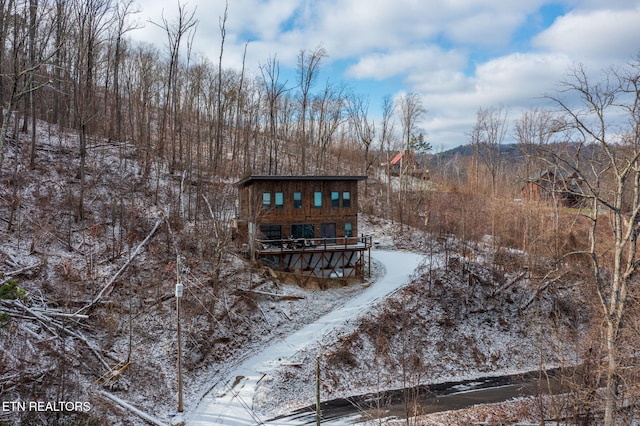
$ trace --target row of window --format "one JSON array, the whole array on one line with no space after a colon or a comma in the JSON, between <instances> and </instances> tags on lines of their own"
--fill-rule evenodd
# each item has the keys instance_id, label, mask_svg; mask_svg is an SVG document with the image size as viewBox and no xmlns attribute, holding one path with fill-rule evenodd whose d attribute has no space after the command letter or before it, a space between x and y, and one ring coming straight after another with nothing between
<instances>
[{"instance_id":1,"label":"row of window","mask_svg":"<svg viewBox=\"0 0 640 426\"><path fill-rule=\"evenodd\" d=\"M293 224L291 227L291 237L295 239L313 239L316 237L314 224ZM264 238L268 240L279 240L285 238L282 234L282 225L267 224L259 226ZM325 224L321 224L321 232L322 236L332 239L336 238L335 227L336 223L329 223ZM344 224L344 237L349 238L353 237L353 225L349 221Z\"/></svg>"},{"instance_id":2,"label":"row of window","mask_svg":"<svg viewBox=\"0 0 640 426\"><path fill-rule=\"evenodd\" d=\"M273 193L269 192L263 192L262 197L262 205L263 209L271 209L273 206L276 209L284 209L284 192L278 192ZM339 191L331 191L331 208L337 208L341 207L346 208L351 208L351 195L349 191L337 192ZM323 208L323 193L319 191L315 191L313 197L313 206L316 208ZM303 202L302 197L302 192L293 192L293 207L296 209L302 209Z\"/></svg>"}]
</instances>

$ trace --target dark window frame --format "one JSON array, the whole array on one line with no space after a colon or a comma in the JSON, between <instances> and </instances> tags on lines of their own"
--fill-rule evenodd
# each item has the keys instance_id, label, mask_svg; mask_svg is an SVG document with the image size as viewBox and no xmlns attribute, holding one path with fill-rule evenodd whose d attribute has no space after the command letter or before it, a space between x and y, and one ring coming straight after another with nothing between
<instances>
[{"instance_id":1,"label":"dark window frame","mask_svg":"<svg viewBox=\"0 0 640 426\"><path fill-rule=\"evenodd\" d=\"M303 205L302 204L302 192L298 191L297 191L293 193L293 203L294 209L302 209ZM296 197L298 196L299 198Z\"/></svg>"},{"instance_id":2,"label":"dark window frame","mask_svg":"<svg viewBox=\"0 0 640 426\"><path fill-rule=\"evenodd\" d=\"M284 209L284 192L275 192L274 195L275 208L278 209ZM280 199L280 203L278 202L279 197Z\"/></svg>"},{"instance_id":3,"label":"dark window frame","mask_svg":"<svg viewBox=\"0 0 640 426\"><path fill-rule=\"evenodd\" d=\"M342 194L342 207L345 208L351 208L351 192L349 191L343 191Z\"/></svg>"},{"instance_id":4,"label":"dark window frame","mask_svg":"<svg viewBox=\"0 0 640 426\"><path fill-rule=\"evenodd\" d=\"M338 191L332 191L331 194L331 208L339 208L340 206L340 192Z\"/></svg>"},{"instance_id":5,"label":"dark window frame","mask_svg":"<svg viewBox=\"0 0 640 426\"><path fill-rule=\"evenodd\" d=\"M271 209L271 205L272 201L271 192L263 192L262 195L262 207L264 210L268 210Z\"/></svg>"},{"instance_id":6,"label":"dark window frame","mask_svg":"<svg viewBox=\"0 0 640 426\"><path fill-rule=\"evenodd\" d=\"M261 233L264 235L265 240L274 240L278 241L282 239L282 225L278 224L261 224L259 228Z\"/></svg>"},{"instance_id":7,"label":"dark window frame","mask_svg":"<svg viewBox=\"0 0 640 426\"><path fill-rule=\"evenodd\" d=\"M344 237L347 238L352 238L353 236L353 224L350 222L345 222L344 225Z\"/></svg>"},{"instance_id":8,"label":"dark window frame","mask_svg":"<svg viewBox=\"0 0 640 426\"><path fill-rule=\"evenodd\" d=\"M291 227L291 235L296 239L315 239L315 224L292 224Z\"/></svg>"}]
</instances>

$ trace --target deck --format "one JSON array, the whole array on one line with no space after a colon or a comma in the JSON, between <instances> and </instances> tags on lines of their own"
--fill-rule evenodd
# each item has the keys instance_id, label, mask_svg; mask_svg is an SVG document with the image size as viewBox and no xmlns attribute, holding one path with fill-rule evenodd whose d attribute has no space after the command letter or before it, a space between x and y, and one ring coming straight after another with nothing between
<instances>
[{"instance_id":1,"label":"deck","mask_svg":"<svg viewBox=\"0 0 640 426\"><path fill-rule=\"evenodd\" d=\"M258 259L271 266L284 271L324 278L364 277L365 252L369 255L366 264L370 265L370 250L372 242L372 236L362 236L360 237L347 237L299 239L294 238L275 240L257 240L255 254Z\"/></svg>"}]
</instances>

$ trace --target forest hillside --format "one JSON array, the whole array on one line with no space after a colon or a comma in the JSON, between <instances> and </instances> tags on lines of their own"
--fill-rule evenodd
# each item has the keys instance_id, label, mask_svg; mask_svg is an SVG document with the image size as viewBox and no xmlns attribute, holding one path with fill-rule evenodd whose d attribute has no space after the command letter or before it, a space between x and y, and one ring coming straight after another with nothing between
<instances>
[{"instance_id":1,"label":"forest hillside","mask_svg":"<svg viewBox=\"0 0 640 426\"><path fill-rule=\"evenodd\" d=\"M186 36L197 22L183 7L176 21L162 23L169 43L161 49L129 40L131 3L95 0L80 2L0 1L0 358L1 422L8 424L130 424L144 421L112 396L165 420L176 411L177 375L175 285L182 280L186 292L182 319L185 398L194 405L234 360L322 315L367 285L324 285L325 289L290 286L275 272L239 255L230 229L237 210L235 182L248 175L366 175L359 188L360 220L379 246L440 256L444 264L416 277L413 283L349 334L327 344L327 361L335 366L330 393L345 396L364 360L395 376L399 365L407 382L443 380L462 369L497 370L528 356L513 345L564 343L560 349L532 355L526 362L567 366L568 394L554 418L579 423L632 423L638 416L638 267L637 238L640 233L640 85L638 61L604 71L598 81L579 66L571 70L558 91L547 96L554 108L530 110L513 120L502 105L480 106L466 149L435 155L420 124L429 109L415 91L382 99L381 117L371 118L368 98L337 81L319 81L318 73L329 53L322 47L299 50L296 82L281 79L276 55L265 60L257 74L190 57ZM282 299L262 299L257 292L285 292L290 307L283 310ZM511 342L497 348L488 344L498 335ZM294 379L291 386L306 398L307 391ZM504 144L508 133L518 146ZM416 345L405 352L407 339Z\"/></svg>"}]
</instances>

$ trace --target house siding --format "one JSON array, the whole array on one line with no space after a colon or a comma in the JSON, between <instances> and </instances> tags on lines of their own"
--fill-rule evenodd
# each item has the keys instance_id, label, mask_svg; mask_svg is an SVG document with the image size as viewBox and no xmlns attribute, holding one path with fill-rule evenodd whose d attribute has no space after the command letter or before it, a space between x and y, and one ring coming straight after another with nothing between
<instances>
[{"instance_id":1,"label":"house siding","mask_svg":"<svg viewBox=\"0 0 640 426\"><path fill-rule=\"evenodd\" d=\"M281 225L282 239L294 234L292 225L314 225L314 238L323 238L322 230L327 228L322 224L335 224L335 237L344 237L345 224L350 222L353 236L358 236L357 218L358 206L358 182L367 178L362 176L355 176L343 177L338 176L306 177L250 177L238 183L239 191L239 203L238 218L240 223L253 223L257 231L261 225ZM297 191L302 194L302 203L301 208L294 208L294 195ZM322 207L314 207L314 195L317 191L322 194ZM263 196L264 192L270 193L271 204L268 209L263 207ZM276 193L283 193L283 202L282 208L275 208ZM332 191L339 194L337 208L332 205ZM349 206L345 207L344 193L349 193Z\"/></svg>"}]
</instances>

